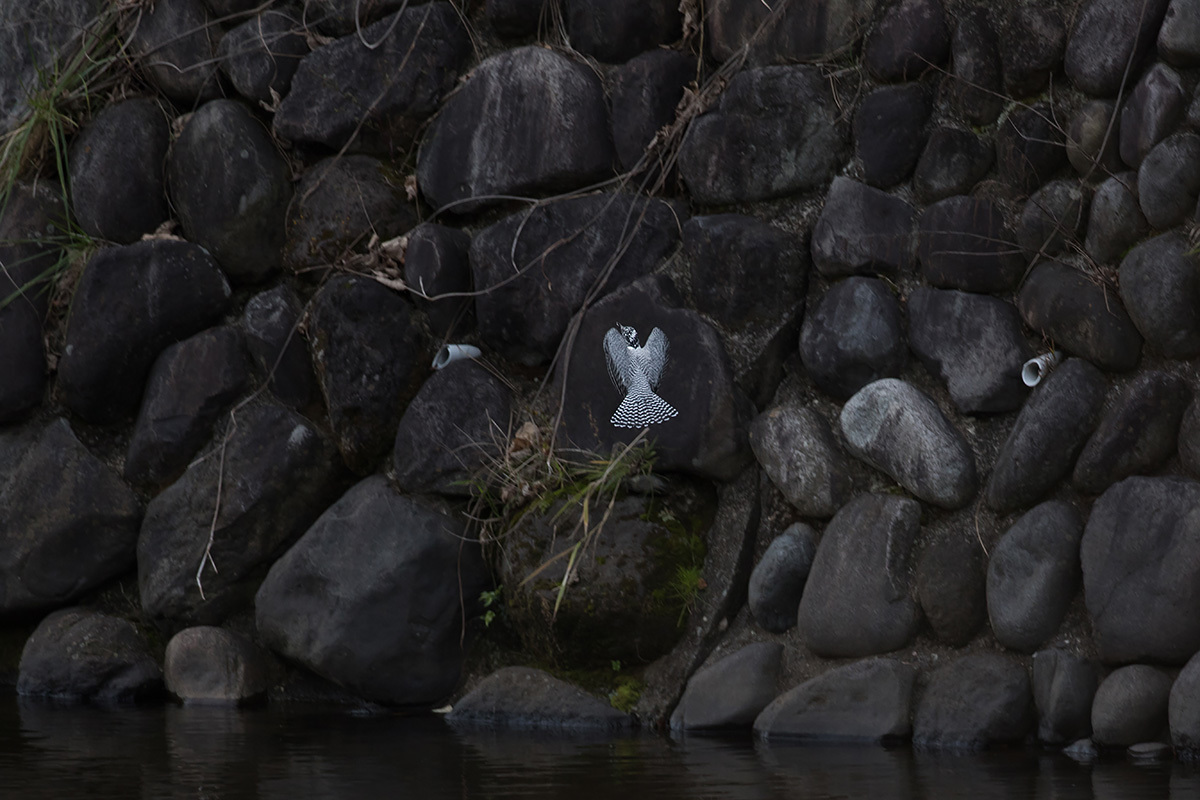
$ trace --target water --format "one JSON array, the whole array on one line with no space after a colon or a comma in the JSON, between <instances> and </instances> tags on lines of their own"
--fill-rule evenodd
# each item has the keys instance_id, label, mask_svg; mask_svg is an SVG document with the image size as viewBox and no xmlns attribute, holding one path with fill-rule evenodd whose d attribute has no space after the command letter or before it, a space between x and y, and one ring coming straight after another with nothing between
<instances>
[{"instance_id":1,"label":"water","mask_svg":"<svg viewBox=\"0 0 1200 800\"><path fill-rule=\"evenodd\" d=\"M1175 763L1139 767L1119 760L1083 767L1059 755L1022 751L969 755L938 755L869 747L829 747L755 743L749 736L674 740L650 734L613 739L451 730L439 717L360 716L317 708L278 710L164 706L144 708L67 707L0 697L0 798L282 798L552 798L583 800L831 799L969 798L973 800L1024 798L1131 800L1200 797L1200 770Z\"/></svg>"}]
</instances>

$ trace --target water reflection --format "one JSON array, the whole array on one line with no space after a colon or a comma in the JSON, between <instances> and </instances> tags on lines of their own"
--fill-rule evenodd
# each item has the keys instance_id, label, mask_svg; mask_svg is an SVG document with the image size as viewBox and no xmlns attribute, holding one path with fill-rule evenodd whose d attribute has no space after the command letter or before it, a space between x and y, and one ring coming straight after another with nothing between
<instances>
[{"instance_id":1,"label":"water reflection","mask_svg":"<svg viewBox=\"0 0 1200 800\"><path fill-rule=\"evenodd\" d=\"M0 798L261 798L287 800L310 797L521 798L737 800L864 798L883 800L1024 798L1130 800L1151 797L1200 798L1200 774L1195 767L1171 763L1144 766L1118 761L1083 766L1055 754L1018 750L975 755L916 753L872 747L828 747L781 743L764 744L745 737L669 739L653 735L605 738L452 729L436 717L355 716L338 709L233 710L214 707L112 708L58 705L0 697Z\"/></svg>"}]
</instances>

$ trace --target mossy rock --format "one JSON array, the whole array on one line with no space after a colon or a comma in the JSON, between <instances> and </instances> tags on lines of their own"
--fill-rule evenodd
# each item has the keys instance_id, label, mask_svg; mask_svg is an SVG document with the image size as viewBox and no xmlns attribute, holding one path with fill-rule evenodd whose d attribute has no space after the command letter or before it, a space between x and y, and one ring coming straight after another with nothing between
<instances>
[{"instance_id":1,"label":"mossy rock","mask_svg":"<svg viewBox=\"0 0 1200 800\"><path fill-rule=\"evenodd\" d=\"M589 506L590 536L577 555L570 579L556 615L553 610L571 557L567 552L582 540L582 507L558 502L544 511L526 514L505 538L497 552L499 580L505 587L510 622L526 648L536 658L563 668L607 668L614 660L634 665L647 663L669 651L681 635L691 592L696 591L705 552L704 536L716 512L715 494L707 487L681 483L665 496L626 495L617 499L603 524L608 498Z\"/></svg>"}]
</instances>

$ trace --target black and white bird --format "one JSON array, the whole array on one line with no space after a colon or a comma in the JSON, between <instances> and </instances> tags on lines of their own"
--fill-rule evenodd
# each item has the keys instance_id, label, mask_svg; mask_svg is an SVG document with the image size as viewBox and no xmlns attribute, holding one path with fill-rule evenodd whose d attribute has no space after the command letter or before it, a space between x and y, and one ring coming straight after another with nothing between
<instances>
[{"instance_id":1,"label":"black and white bird","mask_svg":"<svg viewBox=\"0 0 1200 800\"><path fill-rule=\"evenodd\" d=\"M618 323L606 333L603 343L610 377L618 389L627 393L610 420L615 427L641 428L660 423L678 415L677 410L655 393L668 359L668 341L661 329L654 327L644 346L640 346L637 330Z\"/></svg>"}]
</instances>

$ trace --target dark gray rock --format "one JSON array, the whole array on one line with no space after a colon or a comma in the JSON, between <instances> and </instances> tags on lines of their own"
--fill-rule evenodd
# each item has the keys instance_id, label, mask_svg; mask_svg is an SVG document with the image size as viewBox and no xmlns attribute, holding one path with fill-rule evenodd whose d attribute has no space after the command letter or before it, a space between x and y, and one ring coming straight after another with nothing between
<instances>
[{"instance_id":1,"label":"dark gray rock","mask_svg":"<svg viewBox=\"0 0 1200 800\"><path fill-rule=\"evenodd\" d=\"M831 184L821 213L813 229L811 247L814 266L826 277L835 278L850 275L894 274L909 271L914 261L915 239L914 234L915 210L908 203L857 181L839 176Z\"/></svg>"},{"instance_id":2,"label":"dark gray rock","mask_svg":"<svg viewBox=\"0 0 1200 800\"><path fill-rule=\"evenodd\" d=\"M1171 688L1168 701L1168 717L1171 742L1178 751L1194 756L1200 748L1200 654L1191 658L1177 676Z\"/></svg>"},{"instance_id":3,"label":"dark gray rock","mask_svg":"<svg viewBox=\"0 0 1200 800\"><path fill-rule=\"evenodd\" d=\"M887 9L865 43L863 57L865 66L874 77L886 83L913 79L944 64L950 51L950 34L941 0L901 0Z\"/></svg>"},{"instance_id":4,"label":"dark gray rock","mask_svg":"<svg viewBox=\"0 0 1200 800\"><path fill-rule=\"evenodd\" d=\"M847 146L847 126L820 69L811 66L750 68L735 75L721 96L718 107L692 121L681 148L678 163L680 173L695 202L704 205L750 202L798 193L823 186L841 165ZM750 140L757 144L753 149L745 146Z\"/></svg>"},{"instance_id":5,"label":"dark gray rock","mask_svg":"<svg viewBox=\"0 0 1200 800\"><path fill-rule=\"evenodd\" d=\"M537 35L544 6L544 0L486 0L484 8L485 17L499 36L506 38L517 39Z\"/></svg>"},{"instance_id":6,"label":"dark gray rock","mask_svg":"<svg viewBox=\"0 0 1200 800\"><path fill-rule=\"evenodd\" d=\"M405 199L405 190L391 168L373 157L362 155L343 155L321 160L305 171L295 190L295 199L287 209L282 261L290 269L299 271L312 266L327 266L351 253L365 253L373 236L385 242L405 232L416 223L416 216Z\"/></svg>"},{"instance_id":7,"label":"dark gray rock","mask_svg":"<svg viewBox=\"0 0 1200 800\"><path fill-rule=\"evenodd\" d=\"M1108 100L1092 100L1083 104L1072 116L1068 128L1066 143L1067 156L1073 168L1081 175L1088 179L1101 179L1124 169L1120 154L1121 128L1121 116L1117 114L1115 102Z\"/></svg>"},{"instance_id":8,"label":"dark gray rock","mask_svg":"<svg viewBox=\"0 0 1200 800\"><path fill-rule=\"evenodd\" d=\"M1172 232L1155 237L1131 249L1120 264L1119 281L1121 297L1131 319L1150 347L1170 358L1187 359L1200 353L1200 264L1195 255L1195 248L1184 234Z\"/></svg>"},{"instance_id":9,"label":"dark gray rock","mask_svg":"<svg viewBox=\"0 0 1200 800\"><path fill-rule=\"evenodd\" d=\"M673 588L680 569L701 568L707 534L717 511L716 497L709 487L679 479L669 487L674 490L652 499L644 495L629 494L604 507L605 522L596 536L600 510L593 506L590 538L582 538L583 514L580 501L562 501L529 510L505 536L503 550L496 559L495 581L505 587L508 620L524 646L537 657L553 657L565 667L609 670L613 660L629 663L646 663L667 654L684 632L690 604L704 602L698 598L681 598ZM585 540L587 549L576 557L570 571L575 577L559 600L572 548ZM548 615L554 616L553 631L547 628ZM710 565L704 564L704 575L711 575Z\"/></svg>"},{"instance_id":10,"label":"dark gray rock","mask_svg":"<svg viewBox=\"0 0 1200 800\"><path fill-rule=\"evenodd\" d=\"M803 315L810 262L808 244L801 238L752 217L734 214L693 217L683 227L683 252L689 272L688 303L715 322L726 334L725 342L732 359L737 382L759 408L769 405L784 374L784 360L794 352ZM761 291L745 292L747 286L761 287Z\"/></svg>"},{"instance_id":11,"label":"dark gray rock","mask_svg":"<svg viewBox=\"0 0 1200 800\"><path fill-rule=\"evenodd\" d=\"M80 227L91 236L120 243L136 242L143 234L152 232L169 217L163 172L169 143L169 130L162 111L153 99L137 98L107 106L91 120L72 144L69 157L71 209Z\"/></svg>"},{"instance_id":12,"label":"dark gray rock","mask_svg":"<svg viewBox=\"0 0 1200 800\"><path fill-rule=\"evenodd\" d=\"M865 183L886 189L905 180L913 170L926 143L926 128L932 109L931 96L922 84L913 83L899 86L880 88L870 93L860 104L854 118L854 137L856 154L862 162Z\"/></svg>"},{"instance_id":13,"label":"dark gray rock","mask_svg":"<svg viewBox=\"0 0 1200 800\"><path fill-rule=\"evenodd\" d=\"M1127 747L1142 742L1158 740L1168 731L1168 706L1172 679L1166 671L1142 664L1135 664L1116 669L1100 683L1093 700L1092 713L1093 740L1099 747Z\"/></svg>"},{"instance_id":14,"label":"dark gray rock","mask_svg":"<svg viewBox=\"0 0 1200 800\"><path fill-rule=\"evenodd\" d=\"M345 273L330 279L314 297L308 328L317 379L326 403L337 447L347 465L358 475L369 475L392 448L399 420L408 401L415 395L428 371L428 354L411 307L403 298L373 280Z\"/></svg>"},{"instance_id":15,"label":"dark gray rock","mask_svg":"<svg viewBox=\"0 0 1200 800\"><path fill-rule=\"evenodd\" d=\"M1158 371L1149 371L1140 374L1127 386L1117 401L1107 409L1079 457L1074 470L1073 483L1083 492L1098 494L1115 482L1131 475L1153 471L1174 453L1182 417L1191 397L1191 391L1181 378Z\"/></svg>"},{"instance_id":16,"label":"dark gray rock","mask_svg":"<svg viewBox=\"0 0 1200 800\"><path fill-rule=\"evenodd\" d=\"M284 236L284 217L292 194L286 163L277 151L266 130L240 103L224 99L211 101L192 114L172 148L167 167L171 199L188 239L206 248L234 283L255 283L264 280L279 267Z\"/></svg>"},{"instance_id":17,"label":"dark gray rock","mask_svg":"<svg viewBox=\"0 0 1200 800\"><path fill-rule=\"evenodd\" d=\"M1098 421L1106 390L1106 382L1102 374L1088 362L1081 359L1068 359L1043 380L1027 401L997 457L986 490L986 502L997 512L1006 513L1030 506L1054 487L1056 483L1069 473L1075 460Z\"/></svg>"},{"instance_id":18,"label":"dark gray rock","mask_svg":"<svg viewBox=\"0 0 1200 800\"><path fill-rule=\"evenodd\" d=\"M845 403L840 416L840 428L851 454L886 473L921 500L949 509L962 507L974 497L979 484L973 454L959 431L949 422L933 400L909 383L888 377L866 385Z\"/></svg>"},{"instance_id":19,"label":"dark gray rock","mask_svg":"<svg viewBox=\"0 0 1200 800\"><path fill-rule=\"evenodd\" d=\"M63 203L63 189L56 182L44 180L33 183L18 180L11 183L0 206L0 309L18 301L32 309L39 324L48 311L52 285L57 273L55 268L64 254L64 242L61 234L69 225Z\"/></svg>"},{"instance_id":20,"label":"dark gray rock","mask_svg":"<svg viewBox=\"0 0 1200 800\"><path fill-rule=\"evenodd\" d=\"M1021 193L1029 193L1050 179L1066 162L1065 138L1061 126L1056 120L1055 114L1049 103L1039 103L1031 107L1020 107L1010 112L1000 125L995 134L996 166L1000 179Z\"/></svg>"},{"instance_id":21,"label":"dark gray rock","mask_svg":"<svg viewBox=\"0 0 1200 800\"><path fill-rule=\"evenodd\" d=\"M238 412L236 428L224 443L223 457L216 452L192 464L184 475L149 503L138 539L137 556L142 610L149 619L208 624L217 622L247 602L269 566L337 496L343 481L333 445L309 421L279 406L251 406ZM203 557L211 535L211 564ZM203 586L203 598L197 583L197 575Z\"/></svg>"},{"instance_id":22,"label":"dark gray rock","mask_svg":"<svg viewBox=\"0 0 1200 800\"><path fill-rule=\"evenodd\" d=\"M558 679L541 670L525 667L505 667L489 675L457 702L446 720L456 727L508 728L559 731L593 730L611 732L625 731L633 726L633 718L574 686Z\"/></svg>"},{"instance_id":23,"label":"dark gray rock","mask_svg":"<svg viewBox=\"0 0 1200 800\"><path fill-rule=\"evenodd\" d=\"M102 424L133 416L142 397L144 381L156 357L166 345L195 334L216 322L230 305L231 289L217 264L201 246L182 241L150 240L126 246L101 249L88 263L74 293L63 354L59 361L57 388L65 405L84 420Z\"/></svg>"},{"instance_id":24,"label":"dark gray rock","mask_svg":"<svg viewBox=\"0 0 1200 800\"><path fill-rule=\"evenodd\" d=\"M235 88L243 97L271 105L275 100L288 94L293 77L302 58L308 54L309 50L302 23L286 10L268 10L232 28L223 36L217 49L221 70Z\"/></svg>"},{"instance_id":25,"label":"dark gray rock","mask_svg":"<svg viewBox=\"0 0 1200 800\"><path fill-rule=\"evenodd\" d=\"M418 186L433 207L451 206L461 214L498 201L490 195L548 195L583 187L611 176L615 154L611 143L609 115L600 81L591 69L551 50L531 45L492 56L475 68L467 82L448 99L422 139L417 165Z\"/></svg>"},{"instance_id":26,"label":"dark gray rock","mask_svg":"<svg viewBox=\"0 0 1200 800\"><path fill-rule=\"evenodd\" d=\"M478 544L464 540L464 520L436 507L394 493L382 476L373 476L355 485L322 515L271 569L255 596L256 628L267 647L370 700L402 706L432 707L456 689L464 656L461 638L463 606L470 610L485 584L485 572Z\"/></svg>"},{"instance_id":27,"label":"dark gray rock","mask_svg":"<svg viewBox=\"0 0 1200 800\"><path fill-rule=\"evenodd\" d=\"M142 509L136 497L114 471L90 453L76 437L65 419L59 418L45 425L31 425L0 434L0 544L0 610L7 612L43 611L63 605L132 568Z\"/></svg>"},{"instance_id":28,"label":"dark gray rock","mask_svg":"<svg viewBox=\"0 0 1200 800\"><path fill-rule=\"evenodd\" d=\"M850 498L851 485L847 461L826 420L814 409L793 402L766 410L753 421L749 433L749 441L757 459L772 482L803 517L829 518Z\"/></svg>"},{"instance_id":29,"label":"dark gray rock","mask_svg":"<svg viewBox=\"0 0 1200 800\"><path fill-rule=\"evenodd\" d=\"M1004 292L1014 287L1022 276L1026 263L1017 249L1014 235L1007 227L1001 209L985 198L954 196L927 207L920 220L918 254L923 275L934 286L973 292L993 293Z\"/></svg>"},{"instance_id":30,"label":"dark gray rock","mask_svg":"<svg viewBox=\"0 0 1200 800\"><path fill-rule=\"evenodd\" d=\"M1116 293L1093 281L1079 269L1057 261L1042 261L1031 270L1017 297L1017 305L1027 325L1069 352L1091 361L1103 369L1114 371L1127 371L1136 367L1141 355L1142 339Z\"/></svg>"},{"instance_id":31,"label":"dark gray rock","mask_svg":"<svg viewBox=\"0 0 1200 800\"><path fill-rule=\"evenodd\" d=\"M1029 677L1024 666L1012 659L995 653L978 653L965 656L938 668L930 676L927 688L917 703L913 721L913 742L919 749L979 750L995 744L1020 742L1031 730L1034 722L1033 701Z\"/></svg>"},{"instance_id":32,"label":"dark gray rock","mask_svg":"<svg viewBox=\"0 0 1200 800\"><path fill-rule=\"evenodd\" d=\"M270 390L281 403L293 408L303 408L319 395L306 341L298 325L304 309L294 291L285 284L275 288L255 295L247 301L241 320L245 336L245 343L260 379L267 381Z\"/></svg>"},{"instance_id":33,"label":"dark gray rock","mask_svg":"<svg viewBox=\"0 0 1200 800\"><path fill-rule=\"evenodd\" d=\"M308 24L324 35L336 37L354 33L359 27L378 22L383 17L411 4L401 0L366 0L366 2L348 2L344 0L303 0L304 18ZM378 41L378 36L370 37L364 31L364 38L369 42ZM236 3L249 2L249 0L231 0Z\"/></svg>"},{"instance_id":34,"label":"dark gray rock","mask_svg":"<svg viewBox=\"0 0 1200 800\"><path fill-rule=\"evenodd\" d=\"M856 44L871 20L877 4L875 0L821 0L817 2L796 2L774 7L744 3L739 0L713 0L712 4L706 4L704 18L707 42L715 59L725 61L749 43L751 63L789 63L818 60L822 57L846 53Z\"/></svg>"},{"instance_id":35,"label":"dark gray rock","mask_svg":"<svg viewBox=\"0 0 1200 800\"><path fill-rule=\"evenodd\" d=\"M1168 66L1157 62L1142 77L1134 87L1122 109L1120 133L1120 152L1122 160L1135 170L1152 148L1174 130L1184 113L1189 97L1185 92L1180 75Z\"/></svg>"},{"instance_id":36,"label":"dark gray rock","mask_svg":"<svg viewBox=\"0 0 1200 800\"><path fill-rule=\"evenodd\" d=\"M392 463L394 478L399 489L406 494L433 492L454 495L470 495L471 487L467 482L482 465L501 456L512 426L510 417L511 393L502 381L477 362L466 360L450 364L429 378L409 404L400 420L395 439Z\"/></svg>"},{"instance_id":37,"label":"dark gray rock","mask_svg":"<svg viewBox=\"0 0 1200 800\"><path fill-rule=\"evenodd\" d=\"M663 201L621 193L584 196L551 202L507 217L474 235L469 256L477 295L474 303L481 339L509 359L533 366L552 359L570 322L596 283L604 277L604 293L649 273L678 244L679 219L674 209ZM599 349L588 361L603 354ZM654 325L642 332L647 336Z\"/></svg>"},{"instance_id":38,"label":"dark gray rock","mask_svg":"<svg viewBox=\"0 0 1200 800\"><path fill-rule=\"evenodd\" d=\"M1189 132L1170 135L1154 147L1142 162L1138 170L1138 199L1146 219L1153 228L1164 230L1182 223L1192 216L1200 189L1200 136Z\"/></svg>"},{"instance_id":39,"label":"dark gray rock","mask_svg":"<svg viewBox=\"0 0 1200 800\"><path fill-rule=\"evenodd\" d=\"M1057 631L1063 620L1080 583L1079 544L1083 530L1083 521L1078 511L1067 502L1052 500L1038 505L1022 516L1000 539L993 549L988 563L987 598L989 617L993 631L1000 644L1012 650L1032 652Z\"/></svg>"},{"instance_id":40,"label":"dark gray rock","mask_svg":"<svg viewBox=\"0 0 1200 800\"><path fill-rule=\"evenodd\" d=\"M1149 231L1149 226L1138 202L1136 172L1123 172L1106 179L1097 187L1092 200L1084 249L1096 262L1103 264L1113 264L1119 262L1129 248Z\"/></svg>"},{"instance_id":41,"label":"dark gray rock","mask_svg":"<svg viewBox=\"0 0 1200 800\"><path fill-rule=\"evenodd\" d=\"M672 730L685 731L724 728L749 728L765 707L774 699L783 653L783 644L776 642L758 642L747 645L698 671L689 680L669 723Z\"/></svg>"},{"instance_id":42,"label":"dark gray rock","mask_svg":"<svg viewBox=\"0 0 1200 800\"><path fill-rule=\"evenodd\" d=\"M678 40L682 32L682 17L678 4L671 0L568 0L564 16L572 47L581 53L606 63L622 63L643 52Z\"/></svg>"},{"instance_id":43,"label":"dark gray rock","mask_svg":"<svg viewBox=\"0 0 1200 800\"><path fill-rule=\"evenodd\" d=\"M796 625L798 609L817 548L818 536L814 529L803 523L793 523L771 542L751 574L748 589L748 604L755 621L763 628L773 633L783 633Z\"/></svg>"},{"instance_id":44,"label":"dark gray rock","mask_svg":"<svg viewBox=\"0 0 1200 800\"><path fill-rule=\"evenodd\" d=\"M408 242L404 259L404 280L413 291L411 295L415 306L425 311L434 338L445 340L464 333L474 327L474 303L470 296L452 296L437 300L428 300L421 296L435 297L442 294L457 295L468 295L471 288L471 271L469 257L471 237L464 232L446 226L425 222L412 229L407 235Z\"/></svg>"},{"instance_id":45,"label":"dark gray rock","mask_svg":"<svg viewBox=\"0 0 1200 800\"><path fill-rule=\"evenodd\" d=\"M1092 193L1079 180L1063 179L1049 182L1034 192L1026 203L1018 226L1017 237L1022 250L1030 257L1056 255L1064 251L1077 249L1085 231Z\"/></svg>"},{"instance_id":46,"label":"dark gray rock","mask_svg":"<svg viewBox=\"0 0 1200 800\"><path fill-rule=\"evenodd\" d=\"M213 424L247 386L249 374L241 333L233 328L221 326L207 330L164 349L151 368L144 397L131 437L125 461L124 477L132 483L160 487L181 475L193 457L210 438Z\"/></svg>"},{"instance_id":47,"label":"dark gray rock","mask_svg":"<svg viewBox=\"0 0 1200 800\"><path fill-rule=\"evenodd\" d=\"M140 12L127 45L143 76L154 86L185 107L217 97L220 91L216 46L221 35L220 27L212 17L201 0L163 0Z\"/></svg>"},{"instance_id":48,"label":"dark gray rock","mask_svg":"<svg viewBox=\"0 0 1200 800\"><path fill-rule=\"evenodd\" d=\"M245 16L262 4L256 0L204 0L205 5L209 8L211 12L221 17L233 15L239 17ZM317 5L322 0L305 0L305 5ZM336 0L327 0L331 3Z\"/></svg>"},{"instance_id":49,"label":"dark gray rock","mask_svg":"<svg viewBox=\"0 0 1200 800\"><path fill-rule=\"evenodd\" d=\"M883 653L905 646L916 633L920 612L912 596L909 563L919 527L920 505L914 500L889 495L869 494L857 497L842 508L826 527L818 548L798 612L798 628L810 651L822 657L858 657Z\"/></svg>"},{"instance_id":50,"label":"dark gray rock","mask_svg":"<svg viewBox=\"0 0 1200 800\"><path fill-rule=\"evenodd\" d=\"M1011 411L1020 407L1029 391L1020 378L1021 367L1033 354L1024 337L1018 312L1011 303L990 296L921 287L913 290L908 299L909 345L930 371L944 382L956 407L964 413L993 413Z\"/></svg>"},{"instance_id":51,"label":"dark gray rock","mask_svg":"<svg viewBox=\"0 0 1200 800\"><path fill-rule=\"evenodd\" d=\"M656 468L682 471L717 480L733 480L753 458L745 435L753 410L735 388L730 364L719 336L696 312L680 307L680 299L669 280L651 276L616 291L591 307L585 314L568 357L555 381L565 381L563 426L568 440L585 451L609 453L617 442L629 442L639 433L635 429L615 427L610 421L626 393L615 388L602 366L604 335L618 323L636 328L643 343L656 326L661 329L669 342L670 355L656 392L680 414L652 427L649 435L655 441Z\"/></svg>"},{"instance_id":52,"label":"dark gray rock","mask_svg":"<svg viewBox=\"0 0 1200 800\"><path fill-rule=\"evenodd\" d=\"M8 422L19 418L42 402L46 379L46 367L41 316L36 309L18 297L13 303L0 309L0 374L4 374L4 381L0 388L0 422Z\"/></svg>"},{"instance_id":53,"label":"dark gray rock","mask_svg":"<svg viewBox=\"0 0 1200 800\"><path fill-rule=\"evenodd\" d=\"M860 661L836 667L782 694L763 710L754 723L755 734L768 741L792 738L833 742L882 742L906 738L911 731L911 701L915 670L902 662L887 657Z\"/></svg>"},{"instance_id":54,"label":"dark gray rock","mask_svg":"<svg viewBox=\"0 0 1200 800\"><path fill-rule=\"evenodd\" d=\"M1146 0L1142 2L1127 2L1123 0L1092 0L1081 9L1068 41L1065 56L1065 72L1078 88L1092 95L1107 97L1116 95L1126 75L1136 75L1142 59L1153 46L1169 0Z\"/></svg>"},{"instance_id":55,"label":"dark gray rock","mask_svg":"<svg viewBox=\"0 0 1200 800\"><path fill-rule=\"evenodd\" d=\"M1200 583L1193 579L1200 571L1196 507L1200 502L1200 484L1180 477L1130 477L1108 488L1093 505L1080 547L1085 602L1093 624L1093 635L1100 660L1120 664L1144 660L1172 664L1184 664L1200 647Z\"/></svg>"},{"instance_id":56,"label":"dark gray rock","mask_svg":"<svg viewBox=\"0 0 1200 800\"><path fill-rule=\"evenodd\" d=\"M675 120L675 110L687 85L696 79L696 62L694 57L674 50L654 49L639 55L609 72L609 91L613 142L621 171L628 171L636 165L657 132Z\"/></svg>"},{"instance_id":57,"label":"dark gray rock","mask_svg":"<svg viewBox=\"0 0 1200 800\"><path fill-rule=\"evenodd\" d=\"M1186 68L1200 65L1200 6L1193 0L1172 0L1168 6L1158 33L1157 45L1159 56L1174 66Z\"/></svg>"},{"instance_id":58,"label":"dark gray rock","mask_svg":"<svg viewBox=\"0 0 1200 800\"><path fill-rule=\"evenodd\" d=\"M1034 697L1038 715L1038 739L1048 744L1064 744L1091 736L1091 710L1099 679L1097 664L1055 647L1034 653L1032 670Z\"/></svg>"},{"instance_id":59,"label":"dark gray rock","mask_svg":"<svg viewBox=\"0 0 1200 800\"><path fill-rule=\"evenodd\" d=\"M469 51L469 39L452 4L439 2L412 6L362 29L362 39L356 31L316 50L302 59L292 79L291 88L274 116L274 131L283 138L298 142L309 142L339 149L349 143L361 149L388 151L392 146L407 150L413 137L452 86Z\"/></svg>"},{"instance_id":60,"label":"dark gray rock","mask_svg":"<svg viewBox=\"0 0 1200 800\"><path fill-rule=\"evenodd\" d=\"M1007 34L999 41L1005 92L1014 98L1026 98L1042 93L1054 72L1061 66L1066 45L1067 29L1059 10L1048 5L1021 6L1013 9L1009 21Z\"/></svg>"},{"instance_id":61,"label":"dark gray rock","mask_svg":"<svg viewBox=\"0 0 1200 800\"><path fill-rule=\"evenodd\" d=\"M961 647L971 640L986 618L985 568L982 549L976 539L963 536L954 536L931 542L924 548L917 566L916 581L917 595L925 617L938 640L952 646Z\"/></svg>"},{"instance_id":62,"label":"dark gray rock","mask_svg":"<svg viewBox=\"0 0 1200 800\"><path fill-rule=\"evenodd\" d=\"M916 165L912 180L913 191L918 199L929 204L956 195L966 195L978 183L986 177L994 161L995 153L993 145L971 132L945 127L938 127L930 135L927 143Z\"/></svg>"},{"instance_id":63,"label":"dark gray rock","mask_svg":"<svg viewBox=\"0 0 1200 800\"><path fill-rule=\"evenodd\" d=\"M805 319L800 338L800 350L806 370L818 388L838 399L846 399L867 384L882 377L898 376L908 362L900 306L886 284L875 278L852 277L833 285Z\"/></svg>"},{"instance_id":64,"label":"dark gray rock","mask_svg":"<svg viewBox=\"0 0 1200 800\"><path fill-rule=\"evenodd\" d=\"M1200 401L1194 397L1185 410L1182 420L1177 441L1180 461L1185 470L1194 477L1200 477Z\"/></svg>"},{"instance_id":65,"label":"dark gray rock","mask_svg":"<svg viewBox=\"0 0 1200 800\"><path fill-rule=\"evenodd\" d=\"M76 701L123 702L150 699L162 691L162 673L143 634L127 620L82 608L71 608L54 612L42 620L26 643L21 655L17 693L23 696L37 696Z\"/></svg>"},{"instance_id":66,"label":"dark gray rock","mask_svg":"<svg viewBox=\"0 0 1200 800\"><path fill-rule=\"evenodd\" d=\"M237 704L263 696L270 687L270 666L266 654L244 636L217 627L197 626L184 629L171 638L166 647L163 670L167 690L185 703Z\"/></svg>"},{"instance_id":67,"label":"dark gray rock","mask_svg":"<svg viewBox=\"0 0 1200 800\"><path fill-rule=\"evenodd\" d=\"M1099 751L1090 738L1084 738L1074 742L1063 748L1062 752L1067 756L1076 762L1082 764L1091 764L1097 761L1099 757Z\"/></svg>"},{"instance_id":68,"label":"dark gray rock","mask_svg":"<svg viewBox=\"0 0 1200 800\"><path fill-rule=\"evenodd\" d=\"M986 7L967 7L961 11L951 41L953 66L952 79L948 85L951 102L960 115L972 125L982 126L994 123L1006 104L998 39Z\"/></svg>"}]
</instances>

